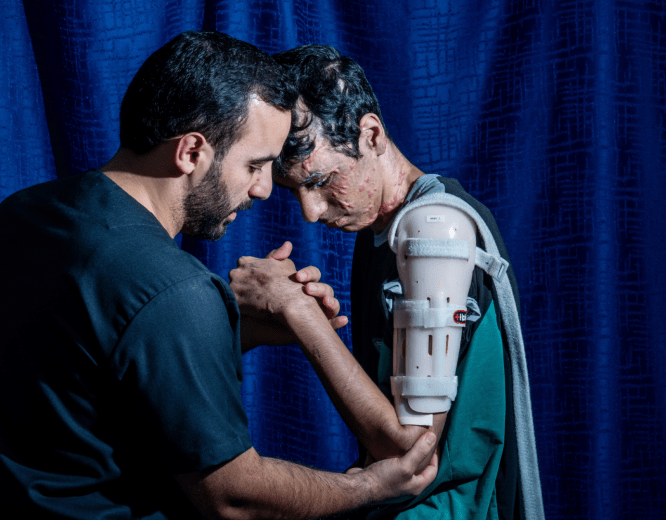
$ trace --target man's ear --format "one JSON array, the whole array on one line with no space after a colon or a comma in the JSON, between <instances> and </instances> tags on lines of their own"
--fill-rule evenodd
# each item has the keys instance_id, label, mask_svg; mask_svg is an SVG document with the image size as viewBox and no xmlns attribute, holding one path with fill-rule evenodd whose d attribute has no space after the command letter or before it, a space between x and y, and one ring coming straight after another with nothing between
<instances>
[{"instance_id":1,"label":"man's ear","mask_svg":"<svg viewBox=\"0 0 666 520\"><path fill-rule=\"evenodd\" d=\"M191 132L179 138L176 147L174 161L176 166L182 173L188 175L200 171L207 171L213 161L215 152L214 148L210 145L202 134L195 132Z\"/></svg>"},{"instance_id":2,"label":"man's ear","mask_svg":"<svg viewBox=\"0 0 666 520\"><path fill-rule=\"evenodd\" d=\"M378 156L383 154L386 150L387 142L386 134L383 126L378 116L373 113L368 113L363 116L359 122L359 126L361 130L361 134L359 140L359 146L363 144L375 152Z\"/></svg>"}]
</instances>

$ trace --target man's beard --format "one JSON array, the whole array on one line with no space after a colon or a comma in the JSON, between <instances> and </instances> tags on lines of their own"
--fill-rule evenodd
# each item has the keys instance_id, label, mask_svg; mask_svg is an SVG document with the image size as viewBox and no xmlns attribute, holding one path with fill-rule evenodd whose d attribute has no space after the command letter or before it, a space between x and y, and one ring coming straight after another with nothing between
<instances>
[{"instance_id":1,"label":"man's beard","mask_svg":"<svg viewBox=\"0 0 666 520\"><path fill-rule=\"evenodd\" d=\"M253 203L253 199L248 199L235 208L231 207L231 199L227 185L221 178L220 166L221 161L216 158L207 171L199 185L192 189L190 193L184 198L183 209L185 216L182 232L190 236L212 241L219 240L226 232L227 226L231 221L226 220L232 213L250 209Z\"/></svg>"}]
</instances>

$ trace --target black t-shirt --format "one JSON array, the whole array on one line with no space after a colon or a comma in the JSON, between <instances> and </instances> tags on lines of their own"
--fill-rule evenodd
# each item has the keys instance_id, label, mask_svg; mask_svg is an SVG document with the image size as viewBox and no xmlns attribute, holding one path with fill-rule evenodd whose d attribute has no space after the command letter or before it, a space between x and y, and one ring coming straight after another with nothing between
<instances>
[{"instance_id":1,"label":"black t-shirt","mask_svg":"<svg viewBox=\"0 0 666 520\"><path fill-rule=\"evenodd\" d=\"M0 205L0 335L0 508L8 512L18 506L22 517L111 518L191 518L196 512L172 479L172 474L196 471L228 461L251 447L240 395L242 374L238 306L226 282L178 247L153 215L103 174L95 170L74 177L38 185L12 195Z\"/></svg>"}]
</instances>

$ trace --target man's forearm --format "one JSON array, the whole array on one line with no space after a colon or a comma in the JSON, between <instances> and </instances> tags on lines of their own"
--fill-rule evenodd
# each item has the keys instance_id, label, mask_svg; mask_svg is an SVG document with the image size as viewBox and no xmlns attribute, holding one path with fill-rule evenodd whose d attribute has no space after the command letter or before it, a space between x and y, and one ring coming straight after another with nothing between
<instances>
[{"instance_id":1,"label":"man's forearm","mask_svg":"<svg viewBox=\"0 0 666 520\"><path fill-rule=\"evenodd\" d=\"M429 460L428 452L434 443L434 438L423 438L405 457L376 464L363 471L350 474L339 474L316 470L285 461L260 457L254 449L250 449L232 460L208 472L177 475L177 480L185 492L203 515L211 519L226 518L247 520L263 518L280 519L303 519L319 517L350 510L365 505L402 495L420 493L434 478L437 468L431 465L423 475L415 475L415 469L425 459Z\"/></svg>"},{"instance_id":2,"label":"man's forearm","mask_svg":"<svg viewBox=\"0 0 666 520\"><path fill-rule=\"evenodd\" d=\"M350 475L331 473L312 469L276 459L261 458L261 464L252 483L254 495L249 497L236 496L233 504L250 518L301 519L320 517L343 511L348 511L379 499L375 496L378 490L372 488L366 475Z\"/></svg>"},{"instance_id":3,"label":"man's forearm","mask_svg":"<svg viewBox=\"0 0 666 520\"><path fill-rule=\"evenodd\" d=\"M365 476L359 475L348 475L323 472L276 459L262 458L252 449L206 475L196 473L180 475L176 478L190 499L207 518L227 518L250 519L266 518L279 519L302 519L318 517L355 508L373 499Z\"/></svg>"},{"instance_id":4,"label":"man's forearm","mask_svg":"<svg viewBox=\"0 0 666 520\"><path fill-rule=\"evenodd\" d=\"M291 312L287 317L287 323L294 331L299 339L299 344L318 375L331 399L345 421L355 435L377 460L404 454L427 429L419 426L402 426L399 422L393 406L360 366L335 332L327 324L323 316L314 308L310 311ZM446 414L436 414L434 426L430 428L439 438L445 421Z\"/></svg>"}]
</instances>

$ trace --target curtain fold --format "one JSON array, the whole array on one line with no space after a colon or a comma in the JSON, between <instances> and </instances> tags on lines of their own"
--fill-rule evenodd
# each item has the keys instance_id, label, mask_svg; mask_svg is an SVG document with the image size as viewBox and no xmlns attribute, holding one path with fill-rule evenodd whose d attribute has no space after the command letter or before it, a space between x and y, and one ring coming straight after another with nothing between
<instances>
[{"instance_id":1,"label":"curtain fold","mask_svg":"<svg viewBox=\"0 0 666 520\"><path fill-rule=\"evenodd\" d=\"M0 162L0 200L23 187L103 165L117 149L119 104L133 75L149 54L184 30L215 29L247 41L272 54L305 43L330 43L362 64L379 100L391 135L402 152L423 171L453 177L494 212L506 242L518 280L545 507L547 518L665 518L666 510L666 323L661 311L666 303L665 167L666 163L666 3L662 0L392 0L235 0L6 0L0 3L0 136L5 147ZM245 356L243 394L254 444L262 455L279 457L341 472L356 458L355 441L297 346L281 348L260 347ZM213 244L182 237L182 246L224 277L241 255L263 256L286 240L293 241L296 265L317 264L349 315L349 285L354 236L302 221L298 205L287 191L275 187L272 197L239 216L222 240ZM351 349L349 327L339 332Z\"/></svg>"},{"instance_id":2,"label":"curtain fold","mask_svg":"<svg viewBox=\"0 0 666 520\"><path fill-rule=\"evenodd\" d=\"M21 1L0 3L0 85L0 138L8 148L7 154L3 154L0 173L0 200L18 190L35 184L56 178L55 173L53 153L50 141L41 86L31 39Z\"/></svg>"}]
</instances>

